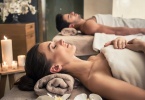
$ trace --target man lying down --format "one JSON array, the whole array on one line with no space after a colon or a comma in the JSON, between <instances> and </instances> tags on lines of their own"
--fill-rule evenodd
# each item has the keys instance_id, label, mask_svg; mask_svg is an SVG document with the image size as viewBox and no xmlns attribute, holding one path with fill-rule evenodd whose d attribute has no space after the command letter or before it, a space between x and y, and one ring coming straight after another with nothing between
<instances>
[{"instance_id":1,"label":"man lying down","mask_svg":"<svg viewBox=\"0 0 145 100\"><path fill-rule=\"evenodd\" d=\"M80 16L81 15L74 12L70 12L72 13L62 14L57 14L56 17L56 27L59 32L64 28L75 28L75 29L80 31L85 34L90 35L94 35L96 33L116 34L117 35L128 35L141 33L145 34L145 20L143 19L134 18L130 19L127 19L119 17L113 17L112 15L106 14L97 14L93 16L92 17L87 19L84 19Z\"/></svg>"},{"instance_id":2,"label":"man lying down","mask_svg":"<svg viewBox=\"0 0 145 100\"><path fill-rule=\"evenodd\" d=\"M145 68L145 61L144 63L145 58L143 53L141 53L145 51L145 42L139 41L141 40L134 39L128 42L127 42L124 38L120 37L112 41L105 44L105 48L103 48L99 54L95 56L91 56L88 60L82 60L78 58L74 55L76 50L75 46L67 43L62 40L60 40L56 42L48 41L50 42L45 42L38 44L31 48L27 54L25 67L26 75L22 77L18 83L18 85L19 89L24 90L33 90L35 84L38 80L46 75L48 75L54 73L58 73L65 72L76 78L80 80L83 85L92 92L98 94L107 99L112 100L145 100L145 72L144 74ZM137 51L139 52L134 52Z\"/></svg>"}]
</instances>

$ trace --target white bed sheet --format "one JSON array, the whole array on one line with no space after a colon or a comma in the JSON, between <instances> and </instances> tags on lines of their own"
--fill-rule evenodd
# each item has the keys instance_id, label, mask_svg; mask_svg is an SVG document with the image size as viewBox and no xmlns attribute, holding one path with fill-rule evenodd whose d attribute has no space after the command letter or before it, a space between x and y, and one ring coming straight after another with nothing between
<instances>
[{"instance_id":1,"label":"white bed sheet","mask_svg":"<svg viewBox=\"0 0 145 100\"><path fill-rule=\"evenodd\" d=\"M94 36L88 35L79 35L81 34L73 36L67 36L57 35L51 40L53 41L57 41L61 39L62 39L66 42L72 44L74 44L76 47L77 48L76 51L75 55L78 56L80 56L93 55L98 53L92 49L94 48L92 48Z\"/></svg>"}]
</instances>

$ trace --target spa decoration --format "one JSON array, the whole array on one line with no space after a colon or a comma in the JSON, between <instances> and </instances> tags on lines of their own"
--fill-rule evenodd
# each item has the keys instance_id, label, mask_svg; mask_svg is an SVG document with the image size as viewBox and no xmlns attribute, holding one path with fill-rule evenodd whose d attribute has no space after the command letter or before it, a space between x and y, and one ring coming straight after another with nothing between
<instances>
[{"instance_id":1,"label":"spa decoration","mask_svg":"<svg viewBox=\"0 0 145 100\"><path fill-rule=\"evenodd\" d=\"M18 57L18 66L24 67L25 65L25 57L26 59L25 55L18 55L17 59Z\"/></svg>"},{"instance_id":2,"label":"spa decoration","mask_svg":"<svg viewBox=\"0 0 145 100\"><path fill-rule=\"evenodd\" d=\"M33 15L34 13L35 15L36 11L35 7L31 5L31 0L4 0L4 3L0 3L0 15L3 22L5 22L6 19L9 14L13 14L13 22L16 21L18 21L18 15L25 14L26 14L30 11Z\"/></svg>"},{"instance_id":3,"label":"spa decoration","mask_svg":"<svg viewBox=\"0 0 145 100\"><path fill-rule=\"evenodd\" d=\"M5 62L3 62L2 65L2 71L7 71L8 69L8 64Z\"/></svg>"},{"instance_id":4,"label":"spa decoration","mask_svg":"<svg viewBox=\"0 0 145 100\"><path fill-rule=\"evenodd\" d=\"M4 36L4 38L5 39L1 40L1 44L2 56L2 61L7 63L9 67L10 66L11 66L13 59L12 45L12 40L10 39L6 39L8 38Z\"/></svg>"},{"instance_id":5,"label":"spa decoration","mask_svg":"<svg viewBox=\"0 0 145 100\"><path fill-rule=\"evenodd\" d=\"M12 66L11 64L12 68L13 69L17 69L17 61L12 61Z\"/></svg>"}]
</instances>

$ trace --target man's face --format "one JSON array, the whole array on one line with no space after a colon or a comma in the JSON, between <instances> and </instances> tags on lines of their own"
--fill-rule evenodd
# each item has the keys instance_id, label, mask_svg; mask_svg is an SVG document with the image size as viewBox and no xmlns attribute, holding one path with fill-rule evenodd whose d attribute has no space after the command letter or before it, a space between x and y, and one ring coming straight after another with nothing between
<instances>
[{"instance_id":1,"label":"man's face","mask_svg":"<svg viewBox=\"0 0 145 100\"><path fill-rule=\"evenodd\" d=\"M63 15L63 19L69 23L74 23L74 24L78 22L82 19L80 15L76 13L72 12L69 14L65 14Z\"/></svg>"}]
</instances>

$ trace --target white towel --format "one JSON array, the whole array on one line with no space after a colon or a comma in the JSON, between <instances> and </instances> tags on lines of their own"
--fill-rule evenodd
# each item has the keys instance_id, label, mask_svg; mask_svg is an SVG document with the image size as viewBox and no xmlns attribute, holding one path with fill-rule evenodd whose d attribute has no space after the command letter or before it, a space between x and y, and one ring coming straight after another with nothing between
<instances>
[{"instance_id":1,"label":"white towel","mask_svg":"<svg viewBox=\"0 0 145 100\"><path fill-rule=\"evenodd\" d=\"M102 54L103 53L107 60L111 69L113 76L114 77L121 80L125 81L133 85L140 87L140 88L145 89L145 57L144 53L139 52L135 52L128 49L124 49L120 50L121 49L114 49L112 45L101 49Z\"/></svg>"},{"instance_id":2,"label":"white towel","mask_svg":"<svg viewBox=\"0 0 145 100\"><path fill-rule=\"evenodd\" d=\"M104 47L105 43L109 42L109 41L113 40L118 37L120 37L119 35L110 34L110 35L103 33L95 33L93 43L93 50L97 51ZM125 37L127 41L128 39L128 41L135 38L136 38L140 39L144 41L145 41L145 35L141 34L137 34L133 35L121 36L121 37Z\"/></svg>"},{"instance_id":3,"label":"white towel","mask_svg":"<svg viewBox=\"0 0 145 100\"><path fill-rule=\"evenodd\" d=\"M131 18L133 19L128 19L117 17L113 17L112 15L106 14L97 14L94 16L96 19L98 24L100 24L113 27L123 27L138 28L145 28L145 20L143 19ZM104 48L104 45L105 43L114 39L117 37L119 37L119 35L113 35L113 34L111 35L99 33L95 33L94 37L93 46L93 50L97 51L100 50L103 46ZM145 35L143 35L140 33L141 34L131 35L130 35L124 37L128 40L130 40L134 38L138 38L144 40L143 38L145 38L145 37L141 37Z\"/></svg>"}]
</instances>

